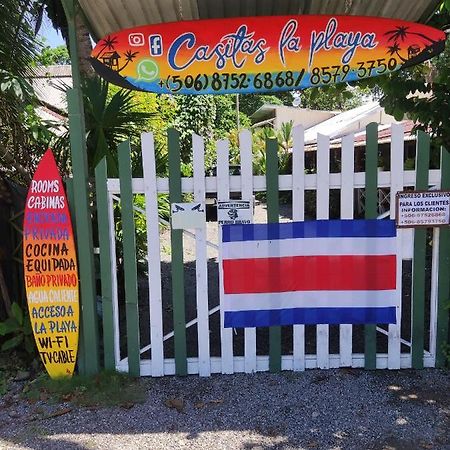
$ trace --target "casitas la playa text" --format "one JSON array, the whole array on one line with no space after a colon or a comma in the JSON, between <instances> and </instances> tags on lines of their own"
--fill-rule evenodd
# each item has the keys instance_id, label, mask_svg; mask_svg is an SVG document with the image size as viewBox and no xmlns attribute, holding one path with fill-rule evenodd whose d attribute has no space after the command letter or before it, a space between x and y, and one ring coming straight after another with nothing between
<instances>
[{"instance_id":1,"label":"casitas la playa text","mask_svg":"<svg viewBox=\"0 0 450 450\"><path fill-rule=\"evenodd\" d=\"M249 29L247 25L243 24L233 33L226 34L215 44L199 44L196 35L191 31L181 34L173 41L168 50L167 59L169 67L176 71L184 70L195 63L213 61L217 70L222 70L226 68L228 61L236 69L240 69L250 60L259 65L263 63L271 47L267 45L267 41L262 37L257 39L254 31ZM332 16L322 30L312 30L310 38L308 60L309 67L313 64L314 58L320 51L338 51L342 52L341 60L342 64L349 64L358 48L365 49L373 49L377 47L376 33L372 32L350 31L343 31L339 29L339 19ZM280 33L278 44L278 55L282 64L286 66L286 58L288 54L297 54L301 52L303 44L297 32L301 26L298 20L290 19L286 23Z\"/></svg>"}]
</instances>

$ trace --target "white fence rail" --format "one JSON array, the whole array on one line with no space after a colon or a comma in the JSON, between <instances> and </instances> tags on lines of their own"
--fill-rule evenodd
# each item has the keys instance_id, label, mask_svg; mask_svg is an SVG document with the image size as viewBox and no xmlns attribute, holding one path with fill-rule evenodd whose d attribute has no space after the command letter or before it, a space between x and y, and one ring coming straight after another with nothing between
<instances>
[{"instance_id":1,"label":"white fence rail","mask_svg":"<svg viewBox=\"0 0 450 450\"><path fill-rule=\"evenodd\" d=\"M265 371L269 370L269 356L258 354L258 332L253 327L243 331L243 350L237 353L234 348L235 331L223 327L222 316L219 334L211 338L211 316L219 313L218 298L211 311L208 293L208 251L207 228L195 231L195 300L197 317L185 326L197 326L197 347L194 352L199 356L186 358L188 373L207 377L212 373L227 373ZM174 334L171 330L164 331L163 296L161 272L161 234L158 218L158 194L167 194L169 190L169 178L157 178L155 168L154 143L152 133L142 135L143 178L132 179L133 193L144 195L148 254L148 274L149 322L142 327L148 334L148 344L141 349L141 375L159 376L176 374L174 357L165 357L165 346ZM279 175L280 191L292 192L292 220L299 221L305 220L305 191L316 191L316 219L328 219L330 208L330 190L340 190L340 217L353 219L356 191L365 187L365 172L354 172L355 154L353 135L342 137L340 173L330 173L330 142L327 136L318 135L316 173L305 173L304 129L299 125L293 129L292 175ZM228 200L231 192L240 194L242 199L249 199L256 193L266 191L265 176L253 175L252 139L250 131L241 131L240 136L240 175L229 176L229 145L227 141L217 142L217 177L205 176L203 138L193 135L193 178L182 178L182 193L191 194L196 202L204 202L207 194L214 194L218 200ZM291 353L282 355L282 370L300 371L311 368L364 367L364 353L354 353L355 326L340 324L337 340L338 353L330 354L330 326L324 325L315 326L315 352L307 354L307 326L295 325L289 335ZM402 314L401 305L406 303L399 289L399 307L397 324L377 328L379 337L387 336L386 350L376 355L376 367L394 369L411 367L411 339L409 314ZM379 171L378 176L378 187L390 190L390 204L395 205L395 194L405 188L415 187L415 170L404 170L404 148L403 129L401 125L392 125L392 138L390 156L390 171ZM436 347L437 278L439 230L434 228L431 263L431 291L427 314L427 340L424 352L424 367L434 367ZM117 274L115 225L111 222L109 231L111 235L111 272L113 283L114 326L116 367L123 371L128 371L128 361L121 347L121 327L123 310L120 306ZM400 230L397 250L397 278L402 281L404 252L412 244L413 232ZM110 217L114 217L113 207L120 195L119 179L107 179ZM430 186L440 186L440 169L429 170ZM220 356L211 356L211 341L220 341ZM392 206L389 217L394 218L395 210ZM151 358L144 357L148 350Z\"/></svg>"}]
</instances>

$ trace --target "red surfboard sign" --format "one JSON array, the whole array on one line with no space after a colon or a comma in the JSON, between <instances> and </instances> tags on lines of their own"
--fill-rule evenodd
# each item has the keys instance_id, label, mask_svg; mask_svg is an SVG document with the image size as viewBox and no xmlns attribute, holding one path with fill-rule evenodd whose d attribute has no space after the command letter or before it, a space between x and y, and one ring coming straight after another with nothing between
<instances>
[{"instance_id":1,"label":"red surfboard sign","mask_svg":"<svg viewBox=\"0 0 450 450\"><path fill-rule=\"evenodd\" d=\"M79 332L79 301L77 259L73 232L67 200L62 181L52 151L48 149L39 164L32 180L26 202L23 229L23 254L25 282L29 313L35 341L42 361L51 378L70 377L74 371L77 353Z\"/></svg>"},{"instance_id":2,"label":"red surfboard sign","mask_svg":"<svg viewBox=\"0 0 450 450\"><path fill-rule=\"evenodd\" d=\"M395 19L359 16L299 16L252 17L188 21L149 25L123 30L104 37L92 51L91 61L96 71L108 81L126 88L168 94L216 94L298 90L310 87L358 80L390 73L422 62L440 53L444 48L446 36L443 32L425 25Z\"/></svg>"}]
</instances>

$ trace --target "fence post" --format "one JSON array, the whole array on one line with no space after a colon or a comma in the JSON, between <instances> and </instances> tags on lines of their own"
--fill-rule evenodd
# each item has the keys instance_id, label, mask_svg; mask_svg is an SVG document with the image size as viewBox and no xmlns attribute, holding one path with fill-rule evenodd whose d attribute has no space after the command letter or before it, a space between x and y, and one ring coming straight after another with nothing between
<instances>
[{"instance_id":1,"label":"fence post","mask_svg":"<svg viewBox=\"0 0 450 450\"><path fill-rule=\"evenodd\" d=\"M171 258L172 280L173 319L174 323L174 345L176 374L182 376L187 375L186 325L185 312L184 275L183 252L183 230L175 230L171 227ZM169 193L170 203L182 202L181 170L180 166L181 164L179 134L175 129L168 129L168 136L169 177Z\"/></svg>"},{"instance_id":2,"label":"fence post","mask_svg":"<svg viewBox=\"0 0 450 450\"><path fill-rule=\"evenodd\" d=\"M378 175L378 126L375 122L366 126L366 149L365 172L366 179L365 184L365 219L376 219L378 211L377 181ZM376 324L365 325L365 369L376 369Z\"/></svg>"},{"instance_id":3,"label":"fence post","mask_svg":"<svg viewBox=\"0 0 450 450\"><path fill-rule=\"evenodd\" d=\"M278 170L278 143L276 139L266 139L266 175L267 197L267 219L268 223L278 223L279 219L279 193ZM281 371L281 326L273 326L269 328L269 368L271 372L277 372Z\"/></svg>"},{"instance_id":4,"label":"fence post","mask_svg":"<svg viewBox=\"0 0 450 450\"><path fill-rule=\"evenodd\" d=\"M114 332L113 315L112 292L111 261L111 248L109 231L110 227L110 221L115 219L109 216L107 184L107 165L106 158L103 158L96 167L95 172L95 180L97 207L97 218L99 234L100 261L101 283L102 311L103 338L104 354L104 367L111 370L115 369L114 344Z\"/></svg>"},{"instance_id":5,"label":"fence post","mask_svg":"<svg viewBox=\"0 0 450 450\"><path fill-rule=\"evenodd\" d=\"M82 375L86 374L86 358L84 350L83 342L83 324L80 319L79 326L79 339L78 348L77 363L78 373ZM76 226L74 206L74 193L73 178L66 178L66 190L68 202L69 209L72 220L72 224L74 235L75 235Z\"/></svg>"},{"instance_id":6,"label":"fence post","mask_svg":"<svg viewBox=\"0 0 450 450\"><path fill-rule=\"evenodd\" d=\"M412 351L412 367L416 369L423 369L424 343L424 323L425 301L425 279L426 247L427 230L416 228L414 232L413 282L412 291L412 310L411 314L412 330ZM430 147L430 139L428 135L422 131L418 131L417 135L416 156L416 190L428 190L428 178Z\"/></svg>"},{"instance_id":7,"label":"fence post","mask_svg":"<svg viewBox=\"0 0 450 450\"><path fill-rule=\"evenodd\" d=\"M450 294L450 230L447 226L440 229L439 252L438 294L437 324L436 333L436 367L445 367L448 356L445 351L445 347L448 342L449 312ZM450 190L450 153L446 148L441 148L441 189L446 190Z\"/></svg>"},{"instance_id":8,"label":"fence post","mask_svg":"<svg viewBox=\"0 0 450 450\"><path fill-rule=\"evenodd\" d=\"M123 239L123 247L126 314L127 342L129 374L135 376L140 376L140 342L139 319L138 300L136 247L132 184L131 158L130 153L131 153L129 141L121 143L118 148L121 208Z\"/></svg>"},{"instance_id":9,"label":"fence post","mask_svg":"<svg viewBox=\"0 0 450 450\"><path fill-rule=\"evenodd\" d=\"M75 18L77 11L77 6L75 0L62 0L68 23L73 86L67 93L70 133L70 138L73 172L75 217L76 217L76 233L79 238L77 242L80 284L81 310L81 317L83 330L83 338L80 342L80 347L84 347L86 374L94 374L100 371L98 326L96 308L95 269L93 254L93 248L92 225L89 206L88 185L88 173L85 125L82 96L80 86L80 77L77 46L77 40L75 26Z\"/></svg>"}]
</instances>

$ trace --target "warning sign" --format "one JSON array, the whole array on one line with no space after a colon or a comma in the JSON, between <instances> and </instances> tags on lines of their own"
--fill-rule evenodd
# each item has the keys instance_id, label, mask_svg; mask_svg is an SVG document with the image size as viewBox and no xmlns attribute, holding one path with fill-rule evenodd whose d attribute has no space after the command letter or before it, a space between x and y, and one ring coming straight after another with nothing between
<instances>
[{"instance_id":1,"label":"warning sign","mask_svg":"<svg viewBox=\"0 0 450 450\"><path fill-rule=\"evenodd\" d=\"M401 192L397 193L397 208L396 215L398 227L434 227L438 226L449 225L450 221L450 191L409 191L407 192Z\"/></svg>"},{"instance_id":2,"label":"warning sign","mask_svg":"<svg viewBox=\"0 0 450 450\"><path fill-rule=\"evenodd\" d=\"M218 221L218 225L241 224L248 224L253 223L253 202L248 200L238 200L234 201L217 201Z\"/></svg>"}]
</instances>

